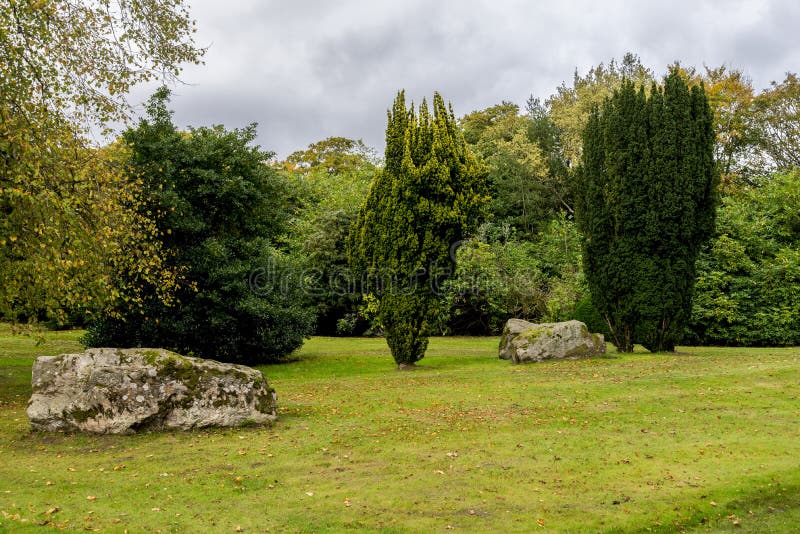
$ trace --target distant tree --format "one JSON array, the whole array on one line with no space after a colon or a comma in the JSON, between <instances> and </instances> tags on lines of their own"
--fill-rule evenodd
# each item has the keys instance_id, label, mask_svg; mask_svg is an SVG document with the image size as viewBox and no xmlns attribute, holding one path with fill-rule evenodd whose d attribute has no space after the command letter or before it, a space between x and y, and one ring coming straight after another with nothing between
<instances>
[{"instance_id":1,"label":"distant tree","mask_svg":"<svg viewBox=\"0 0 800 534\"><path fill-rule=\"evenodd\" d=\"M306 277L304 283L308 288L317 312L316 333L320 335L354 334L363 332L370 325L357 314L361 301L349 271L345 243L351 227L366 196L377 168L375 151L358 141L337 137L311 144L307 150L295 153L280 164L291 185L297 189L298 205L289 223L288 246L305 266Z\"/></svg>"},{"instance_id":2,"label":"distant tree","mask_svg":"<svg viewBox=\"0 0 800 534\"><path fill-rule=\"evenodd\" d=\"M564 83L556 89L556 93L549 97L545 103L552 121L561 132L562 152L567 166L574 167L580 163L582 156L582 135L593 109L599 106L626 80L646 85L656 78L652 71L642 65L640 58L636 54L626 53L620 61L613 59L606 64L602 63L592 68L583 77L576 69L571 86Z\"/></svg>"},{"instance_id":3,"label":"distant tree","mask_svg":"<svg viewBox=\"0 0 800 534\"><path fill-rule=\"evenodd\" d=\"M356 271L366 273L372 281L389 274L398 283L379 292L378 319L385 329L389 347L398 367L411 366L425 356L431 323L435 319L438 285L452 269L451 248L477 227L488 199L486 195L485 172L467 147L453 115L439 94L434 94L432 118L424 100L418 111L406 108L404 93L400 91L388 116L386 139L385 166L377 175L350 235L348 247L351 264Z\"/></svg>"},{"instance_id":4,"label":"distant tree","mask_svg":"<svg viewBox=\"0 0 800 534\"><path fill-rule=\"evenodd\" d=\"M485 131L504 121L513 120L519 115L519 106L511 102L504 101L499 104L487 108L483 110L474 111L461 118L458 122L463 131L465 141L471 146L476 147L482 144L481 141L486 138Z\"/></svg>"},{"instance_id":5,"label":"distant tree","mask_svg":"<svg viewBox=\"0 0 800 534\"><path fill-rule=\"evenodd\" d=\"M718 179L713 158L714 144L713 119L703 87L694 85L690 90L681 75L674 70L665 78L663 88L653 84L648 98L643 87L636 89L632 81L626 81L590 117L583 136L583 157L575 217L583 236L583 261L592 301L607 322L614 343L620 351L631 352L636 341L652 351L673 351L690 316L698 253L713 231Z\"/></svg>"},{"instance_id":6,"label":"distant tree","mask_svg":"<svg viewBox=\"0 0 800 534\"><path fill-rule=\"evenodd\" d=\"M744 188L760 185L762 179L770 173L759 151L754 104L755 100L753 87L749 78L739 70L723 65L716 68L706 66L702 72L691 66L686 66L677 61L670 66L671 70L677 72L689 86L702 85L706 93L714 119L714 129L716 137L714 157L720 173L721 192L728 194Z\"/></svg>"},{"instance_id":7,"label":"distant tree","mask_svg":"<svg viewBox=\"0 0 800 534\"><path fill-rule=\"evenodd\" d=\"M559 202L552 188L547 159L539 145L530 139L531 120L526 116L519 115L519 107L515 104L504 102L498 105L465 115L459 122L468 145L487 164L489 189L491 196L490 210L497 224L509 223L526 235L531 236L548 222L558 208Z\"/></svg>"},{"instance_id":8,"label":"distant tree","mask_svg":"<svg viewBox=\"0 0 800 534\"><path fill-rule=\"evenodd\" d=\"M754 119L752 125L752 133L756 139L767 170L786 172L800 166L800 80L794 73L788 73L782 83L772 82L771 87L760 94L754 100Z\"/></svg>"},{"instance_id":9,"label":"distant tree","mask_svg":"<svg viewBox=\"0 0 800 534\"><path fill-rule=\"evenodd\" d=\"M703 83L714 118L714 129L716 134L715 157L721 176L721 181L726 190L754 184L762 170L753 158L756 141L752 133L753 107L753 89L751 81L740 71L722 66L714 69L706 67L703 76L697 81Z\"/></svg>"},{"instance_id":10,"label":"distant tree","mask_svg":"<svg viewBox=\"0 0 800 534\"><path fill-rule=\"evenodd\" d=\"M284 162L284 166L293 170L309 172L322 171L332 174L340 174L361 169L372 169L379 163L379 159L374 149L365 145L362 140L355 140L343 137L330 137L323 140L310 144L307 149L290 154Z\"/></svg>"},{"instance_id":11,"label":"distant tree","mask_svg":"<svg viewBox=\"0 0 800 534\"><path fill-rule=\"evenodd\" d=\"M242 130L225 131L222 127L200 128L181 133L174 127L167 107L169 92L163 88L149 101L148 118L124 133L123 138L130 151L130 173L143 182L147 197L141 209L151 212L157 222L160 238L174 266L182 272L184 283L177 292L178 304L170 307L154 297L137 306L122 307L116 316L101 317L89 326L86 342L92 346L159 346L187 354L229 362L260 363L279 361L299 346L313 329L313 315L296 283L281 283L291 266L276 247L277 237L285 233L289 214L285 201L287 190L282 178L266 163L273 155L250 145L255 137L255 124ZM118 281L123 287L146 283L136 277Z\"/></svg>"},{"instance_id":12,"label":"distant tree","mask_svg":"<svg viewBox=\"0 0 800 534\"><path fill-rule=\"evenodd\" d=\"M563 132L552 119L545 103L532 95L526 102L526 111L528 122L528 138L540 149L546 160L549 171L545 185L550 193L557 201L558 207L571 215L574 211L574 202L570 188L569 171L569 163L564 152Z\"/></svg>"}]
</instances>

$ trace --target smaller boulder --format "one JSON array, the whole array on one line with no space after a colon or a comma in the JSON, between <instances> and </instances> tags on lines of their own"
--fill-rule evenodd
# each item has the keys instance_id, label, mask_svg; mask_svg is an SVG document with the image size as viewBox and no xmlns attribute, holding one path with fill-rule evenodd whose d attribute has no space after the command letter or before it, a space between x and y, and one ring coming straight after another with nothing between
<instances>
[{"instance_id":1,"label":"smaller boulder","mask_svg":"<svg viewBox=\"0 0 800 534\"><path fill-rule=\"evenodd\" d=\"M33 430L121 434L144 430L181 429L185 430L210 426L235 426L270 422L277 418L277 397L260 371L248 367L184 356L162 349L127 349L95 348L82 353L40 357L34 363L32 373L33 394L28 405L28 414Z\"/></svg>"},{"instance_id":2,"label":"smaller boulder","mask_svg":"<svg viewBox=\"0 0 800 534\"><path fill-rule=\"evenodd\" d=\"M575 320L565 322L537 324L518 319L511 319L506 322L500 341L499 354L500 359L509 359L515 363L537 362L550 359L575 359L592 357L604 354L606 349L603 335L589 333L588 329L584 323Z\"/></svg>"}]
</instances>

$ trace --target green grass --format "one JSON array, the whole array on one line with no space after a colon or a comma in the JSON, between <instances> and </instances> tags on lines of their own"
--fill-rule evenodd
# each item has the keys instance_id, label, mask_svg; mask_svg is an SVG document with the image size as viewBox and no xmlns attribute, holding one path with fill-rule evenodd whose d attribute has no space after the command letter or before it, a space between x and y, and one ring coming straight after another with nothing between
<instances>
[{"instance_id":1,"label":"green grass","mask_svg":"<svg viewBox=\"0 0 800 534\"><path fill-rule=\"evenodd\" d=\"M682 348L678 355L654 355L644 352L596 359L515 366L496 357L497 338L433 338L421 370L396 372L383 340L314 338L303 347L296 362L261 368L279 394L280 420L272 427L124 436L43 435L29 433L25 411L32 355L80 350L76 333L47 333L45 344L3 334L0 342L0 532L40 531L36 524L111 532L265 531L338 532L357 529L376 532L483 531L508 532L674 532L793 532L800 523L800 357L798 349Z\"/></svg>"}]
</instances>

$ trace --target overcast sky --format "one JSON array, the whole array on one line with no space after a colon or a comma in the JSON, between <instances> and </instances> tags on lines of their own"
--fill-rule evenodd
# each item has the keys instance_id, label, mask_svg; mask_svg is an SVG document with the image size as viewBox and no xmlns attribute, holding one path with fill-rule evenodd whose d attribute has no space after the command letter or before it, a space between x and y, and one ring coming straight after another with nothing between
<instances>
[{"instance_id":1,"label":"overcast sky","mask_svg":"<svg viewBox=\"0 0 800 534\"><path fill-rule=\"evenodd\" d=\"M181 75L186 84L174 87L173 105L175 122L181 127L221 124L233 129L257 121L260 145L281 157L331 135L360 138L383 153L386 112L399 88L405 88L407 96L417 102L437 91L453 104L457 116L507 100L523 105L530 94L546 99L562 82L571 80L575 69L584 74L593 65L634 52L660 76L675 59L695 67L729 65L748 73L757 89L763 89L773 80L782 80L786 71L800 71L800 3L795 0L733 1L579 1L449 0L445 1L317 0L187 0L198 25L197 44L208 48L204 66L190 67ZM143 88L132 95L133 103L143 101L150 90Z\"/></svg>"}]
</instances>

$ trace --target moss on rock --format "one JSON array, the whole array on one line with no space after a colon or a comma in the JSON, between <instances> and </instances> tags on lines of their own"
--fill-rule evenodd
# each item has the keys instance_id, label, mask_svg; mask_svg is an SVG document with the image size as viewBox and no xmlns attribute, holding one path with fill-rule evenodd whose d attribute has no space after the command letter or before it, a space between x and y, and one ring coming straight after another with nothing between
<instances>
[{"instance_id":1,"label":"moss on rock","mask_svg":"<svg viewBox=\"0 0 800 534\"><path fill-rule=\"evenodd\" d=\"M522 338L529 343L533 343L543 335L553 335L553 331L551 329L543 328L533 328L524 331L518 335Z\"/></svg>"},{"instance_id":2,"label":"moss on rock","mask_svg":"<svg viewBox=\"0 0 800 534\"><path fill-rule=\"evenodd\" d=\"M248 419L261 424L276 419L277 409L273 391L260 371L244 367L184 356L162 349L90 349L83 353L38 359L33 368L33 394L27 410L34 430L60 430L102 433L125 433L142 430L156 430L167 428L187 429L208 426L237 426Z\"/></svg>"}]
</instances>

